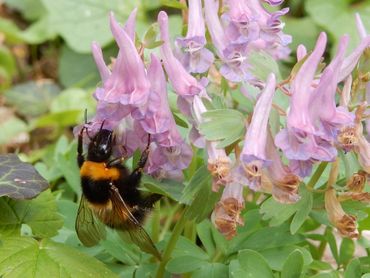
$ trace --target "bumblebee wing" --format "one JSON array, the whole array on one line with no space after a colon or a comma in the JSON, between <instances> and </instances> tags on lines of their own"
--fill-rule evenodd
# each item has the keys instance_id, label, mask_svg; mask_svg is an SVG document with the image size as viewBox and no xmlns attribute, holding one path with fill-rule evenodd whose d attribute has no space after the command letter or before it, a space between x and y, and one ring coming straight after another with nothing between
<instances>
[{"instance_id":1,"label":"bumblebee wing","mask_svg":"<svg viewBox=\"0 0 370 278\"><path fill-rule=\"evenodd\" d=\"M83 244L84 245L90 247L96 245L100 240L105 238L106 232L104 225L99 221L95 217L92 211L88 205L86 198L82 195L79 207L75 224L75 227L78 237Z\"/></svg>"},{"instance_id":2,"label":"bumblebee wing","mask_svg":"<svg viewBox=\"0 0 370 278\"><path fill-rule=\"evenodd\" d=\"M136 244L142 251L149 253L161 260L161 256L158 250L155 246L152 240L148 234L137 219L133 215L119 193L118 189L113 185L111 187L111 199L114 210L122 214L123 219L128 219L124 223L124 231L120 231L121 235L127 232L132 242Z\"/></svg>"}]
</instances>

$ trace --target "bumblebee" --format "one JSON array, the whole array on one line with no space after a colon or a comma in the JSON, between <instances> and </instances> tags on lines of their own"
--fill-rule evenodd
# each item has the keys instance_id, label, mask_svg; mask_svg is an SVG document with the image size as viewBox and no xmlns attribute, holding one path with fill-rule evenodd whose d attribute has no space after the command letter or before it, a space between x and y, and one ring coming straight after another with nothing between
<instances>
[{"instance_id":1,"label":"bumblebee","mask_svg":"<svg viewBox=\"0 0 370 278\"><path fill-rule=\"evenodd\" d=\"M112 158L112 150L115 143L115 138L112 131L103 128L104 121L97 133L91 138L87 132L87 128L85 125L81 130L78 137L77 160L80 170L82 193L80 204L77 215L75 226L77 234L81 242L86 246L95 246L101 239L105 238L105 229L104 224L111 228L118 230L120 234L128 233L133 243L139 246L142 251L152 254L160 259L160 254L154 245L150 237L141 225L146 215L153 207L154 203L160 199L161 195L156 194L152 194L145 196L138 189L144 166L148 158L150 141L150 135L148 135L148 143L146 148L143 152L136 168L130 173L128 169L123 165L124 157ZM85 130L90 139L86 159L83 154L83 134Z\"/></svg>"}]
</instances>

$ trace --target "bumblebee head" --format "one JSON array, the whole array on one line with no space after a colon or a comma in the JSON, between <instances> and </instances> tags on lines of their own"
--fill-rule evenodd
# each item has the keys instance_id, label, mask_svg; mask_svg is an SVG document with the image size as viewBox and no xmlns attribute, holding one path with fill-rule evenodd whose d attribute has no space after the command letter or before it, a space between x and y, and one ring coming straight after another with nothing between
<instances>
[{"instance_id":1,"label":"bumblebee head","mask_svg":"<svg viewBox=\"0 0 370 278\"><path fill-rule=\"evenodd\" d=\"M112 149L114 144L114 136L112 131L111 130L103 129L103 123L102 125L98 132L92 137L88 147L88 154L87 156L88 160L98 162L103 162L109 159L112 153Z\"/></svg>"}]
</instances>

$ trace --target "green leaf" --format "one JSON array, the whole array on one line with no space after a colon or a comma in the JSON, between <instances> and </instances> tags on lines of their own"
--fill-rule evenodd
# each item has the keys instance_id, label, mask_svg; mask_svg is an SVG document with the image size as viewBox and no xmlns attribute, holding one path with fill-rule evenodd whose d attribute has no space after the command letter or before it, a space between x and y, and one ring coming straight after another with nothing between
<instances>
[{"instance_id":1,"label":"green leaf","mask_svg":"<svg viewBox=\"0 0 370 278\"><path fill-rule=\"evenodd\" d=\"M23 40L20 29L17 26L13 21L0 17L0 32L5 35L6 41L14 44L22 42Z\"/></svg>"},{"instance_id":2,"label":"green leaf","mask_svg":"<svg viewBox=\"0 0 370 278\"><path fill-rule=\"evenodd\" d=\"M200 190L195 194L195 197L188 209L185 216L187 219L191 220L195 219L196 223L200 222L207 217L214 207L216 202L220 199L220 193L213 192L211 187L212 187L210 179L209 181L204 183Z\"/></svg>"},{"instance_id":3,"label":"green leaf","mask_svg":"<svg viewBox=\"0 0 370 278\"><path fill-rule=\"evenodd\" d=\"M0 134L0 145L4 145L8 144L12 145L12 143L16 143L17 145L17 142L23 143L24 142L28 142L29 138L29 137L28 133L29 129L26 123L13 115L9 115L8 111L1 109L0 112L0 117L2 118L0 122L0 130L2 131Z\"/></svg>"},{"instance_id":4,"label":"green leaf","mask_svg":"<svg viewBox=\"0 0 370 278\"><path fill-rule=\"evenodd\" d=\"M330 249L333 256L337 263L338 265L339 263L339 258L337 245L336 240L330 228L327 228L325 234L326 239L329 244Z\"/></svg>"},{"instance_id":5,"label":"green leaf","mask_svg":"<svg viewBox=\"0 0 370 278\"><path fill-rule=\"evenodd\" d=\"M179 274L184 273L191 272L198 269L203 265L207 263L206 262L201 260L198 258L190 256L180 256L172 259L168 262L165 269L171 273Z\"/></svg>"},{"instance_id":6,"label":"green leaf","mask_svg":"<svg viewBox=\"0 0 370 278\"><path fill-rule=\"evenodd\" d=\"M66 111L47 114L44 116L39 117L39 118L31 123L31 127L32 129L51 126L67 127L70 126L80 123L84 112L80 110L69 110L71 111Z\"/></svg>"},{"instance_id":7,"label":"green leaf","mask_svg":"<svg viewBox=\"0 0 370 278\"><path fill-rule=\"evenodd\" d=\"M43 4L47 10L50 18L50 24L54 26L55 30L65 39L69 47L78 52L90 52L91 42L96 41L102 46L106 46L112 39L112 35L109 29L109 12L113 11L118 21L123 22L123 19L128 17L128 15L133 9L137 1L129 0L123 2L119 0L106 1L94 0L87 1L85 0L81 1L65 0L54 1L42 0ZM60 12L62 11L69 11L67 12Z\"/></svg>"},{"instance_id":8,"label":"green leaf","mask_svg":"<svg viewBox=\"0 0 370 278\"><path fill-rule=\"evenodd\" d=\"M355 259L351 260L346 269L344 273L344 278L350 278L357 277L361 277L362 272L361 267L361 263L359 259L357 258L353 258Z\"/></svg>"},{"instance_id":9,"label":"green leaf","mask_svg":"<svg viewBox=\"0 0 370 278\"><path fill-rule=\"evenodd\" d=\"M311 17L298 17L300 18L286 16L283 20L285 24L284 33L288 34L292 36L292 42L289 46L292 50L297 49L299 44L303 44L308 50L312 50L315 46L315 42L319 34L319 29ZM306 32L302 32L303 29Z\"/></svg>"},{"instance_id":10,"label":"green leaf","mask_svg":"<svg viewBox=\"0 0 370 278\"><path fill-rule=\"evenodd\" d=\"M215 247L215 243L213 239L212 232L212 225L208 219L205 219L205 220L201 222L196 226L197 234L201 241L204 247L209 255L212 256L216 250Z\"/></svg>"},{"instance_id":11,"label":"green leaf","mask_svg":"<svg viewBox=\"0 0 370 278\"><path fill-rule=\"evenodd\" d=\"M87 109L87 111L94 111L96 102L92 96L90 92L87 92L81 89L74 88L70 88L63 91L56 97L52 101L50 109L52 113L56 113L60 112L80 110L83 112Z\"/></svg>"},{"instance_id":12,"label":"green leaf","mask_svg":"<svg viewBox=\"0 0 370 278\"><path fill-rule=\"evenodd\" d=\"M179 201L179 200L181 196L181 192L183 189L183 184L174 180L163 180L159 181L145 174L142 178L142 185L151 192L153 193L157 193L163 195L164 195L174 200Z\"/></svg>"},{"instance_id":13,"label":"green leaf","mask_svg":"<svg viewBox=\"0 0 370 278\"><path fill-rule=\"evenodd\" d=\"M246 272L241 266L238 260L231 260L229 266L229 277L232 278L243 278L247 277L247 273Z\"/></svg>"},{"instance_id":14,"label":"green leaf","mask_svg":"<svg viewBox=\"0 0 370 278\"><path fill-rule=\"evenodd\" d=\"M274 73L276 77L277 80L281 80L281 76L278 65L275 59L267 53L263 51L252 51L248 56L248 61L251 66L251 72L255 76L261 80L267 80L267 78L270 73Z\"/></svg>"},{"instance_id":15,"label":"green leaf","mask_svg":"<svg viewBox=\"0 0 370 278\"><path fill-rule=\"evenodd\" d=\"M337 44L339 42L339 38L344 34L348 34L350 38L348 50L353 50L355 46L359 43L359 39L355 22L354 11L359 11L362 18L367 18L369 15L369 9L352 9L349 4L350 1L346 1L328 0L324 1L318 0L306 0L305 3L305 9L313 20L320 26L325 28L334 38ZM370 30L369 22L365 21L364 20L364 24L367 25L367 30ZM334 46L335 50L337 48Z\"/></svg>"},{"instance_id":16,"label":"green leaf","mask_svg":"<svg viewBox=\"0 0 370 278\"><path fill-rule=\"evenodd\" d=\"M339 256L339 260L340 264L345 265L346 265L353 256L355 250L355 246L354 241L348 238L343 238L340 247Z\"/></svg>"},{"instance_id":17,"label":"green leaf","mask_svg":"<svg viewBox=\"0 0 370 278\"><path fill-rule=\"evenodd\" d=\"M199 127L200 133L204 135L206 139L212 141L218 140L222 141L216 146L219 148L223 148L235 142L243 137L245 133L245 118L243 114L236 110L228 109L218 109L214 110L208 111L202 114L205 120L201 123Z\"/></svg>"},{"instance_id":18,"label":"green leaf","mask_svg":"<svg viewBox=\"0 0 370 278\"><path fill-rule=\"evenodd\" d=\"M33 166L29 164L21 162L16 154L9 154L5 155L0 155L0 196L8 196L15 199L27 199L32 198L36 196L42 191L48 188L48 184L46 180L39 175L35 170Z\"/></svg>"},{"instance_id":19,"label":"green leaf","mask_svg":"<svg viewBox=\"0 0 370 278\"><path fill-rule=\"evenodd\" d=\"M49 190L39 195L38 197L32 200L25 200L17 201L6 198L0 198L1 217L0 218L0 228L4 230L13 231L19 230L22 224L27 224L32 230L33 235L40 237L50 237L56 235L58 231L63 225L63 218L58 213L55 198Z\"/></svg>"},{"instance_id":20,"label":"green leaf","mask_svg":"<svg viewBox=\"0 0 370 278\"><path fill-rule=\"evenodd\" d=\"M158 23L154 22L156 23L151 24L147 30L146 31L143 38L142 42L144 46L146 46L154 43L156 40L158 33Z\"/></svg>"},{"instance_id":21,"label":"green leaf","mask_svg":"<svg viewBox=\"0 0 370 278\"><path fill-rule=\"evenodd\" d=\"M7 103L16 107L18 113L27 117L41 115L48 111L52 101L58 94L60 92L60 88L56 84L51 81L47 80L37 82L35 81L30 81L25 83L14 86L10 89L6 91L4 95Z\"/></svg>"},{"instance_id":22,"label":"green leaf","mask_svg":"<svg viewBox=\"0 0 370 278\"><path fill-rule=\"evenodd\" d=\"M295 234L298 230L303 224L307 218L312 209L313 203L313 198L312 193L306 190L304 186L302 186L300 191L301 199L297 204L298 208L297 212L294 216L290 226L290 230L292 234Z\"/></svg>"},{"instance_id":23,"label":"green leaf","mask_svg":"<svg viewBox=\"0 0 370 278\"><path fill-rule=\"evenodd\" d=\"M259 251L264 250L271 248L275 248L280 247L287 245L293 245L299 243L303 241L303 237L299 235L291 235L289 229L289 225L281 225L277 227L265 227L258 230L244 238L242 237L237 241L233 241L230 247L230 253L236 252L241 249L251 249Z\"/></svg>"},{"instance_id":24,"label":"green leaf","mask_svg":"<svg viewBox=\"0 0 370 278\"><path fill-rule=\"evenodd\" d=\"M39 18L46 13L46 11L40 0L4 0L4 3L9 7L13 7L11 8L16 9L21 12L24 18L28 20L35 20Z\"/></svg>"},{"instance_id":25,"label":"green leaf","mask_svg":"<svg viewBox=\"0 0 370 278\"><path fill-rule=\"evenodd\" d=\"M221 278L228 277L228 268L226 265L219 263L209 263L202 265L200 269L197 270L192 273L192 278L205 278L203 277L212 278Z\"/></svg>"},{"instance_id":26,"label":"green leaf","mask_svg":"<svg viewBox=\"0 0 370 278\"><path fill-rule=\"evenodd\" d=\"M296 250L289 255L284 264L283 269L281 274L281 278L298 278L302 275L304 262L302 251Z\"/></svg>"},{"instance_id":27,"label":"green leaf","mask_svg":"<svg viewBox=\"0 0 370 278\"><path fill-rule=\"evenodd\" d=\"M173 113L174 118L177 125L181 127L187 128L189 127L185 119L181 118L183 117L181 114L177 113Z\"/></svg>"},{"instance_id":28,"label":"green leaf","mask_svg":"<svg viewBox=\"0 0 370 278\"><path fill-rule=\"evenodd\" d=\"M310 265L313 261L311 254L306 248L294 245L287 245L289 246L285 246L274 248L272 248L260 251L260 254L263 255L266 260L269 264L270 267L274 270L278 271L282 271L286 262L287 259L290 255L291 254L295 252L300 252L303 258L303 265L306 266Z\"/></svg>"},{"instance_id":29,"label":"green leaf","mask_svg":"<svg viewBox=\"0 0 370 278\"><path fill-rule=\"evenodd\" d=\"M50 19L51 18L47 15L41 18L36 22L34 23L20 34L23 40L30 44L40 44L48 40L50 40L54 39L57 35L56 31L53 24L51 24Z\"/></svg>"},{"instance_id":30,"label":"green leaf","mask_svg":"<svg viewBox=\"0 0 370 278\"><path fill-rule=\"evenodd\" d=\"M238 257L239 262L242 268L246 273L246 277L253 278L257 277L272 278L274 277L272 271L263 256L261 255L257 252L253 250L250 250L246 249L248 250L243 250L239 252Z\"/></svg>"},{"instance_id":31,"label":"green leaf","mask_svg":"<svg viewBox=\"0 0 370 278\"><path fill-rule=\"evenodd\" d=\"M209 171L208 171L206 166L201 166L192 177L188 185L186 185L183 191L180 201L181 203L190 204L191 202L194 198L199 190L204 186L206 186L205 184L209 182L211 178Z\"/></svg>"},{"instance_id":32,"label":"green leaf","mask_svg":"<svg viewBox=\"0 0 370 278\"><path fill-rule=\"evenodd\" d=\"M73 190L73 191L79 195L81 193L80 178L79 169L77 163L77 146L76 142L69 143L68 145L68 141L66 137L63 136L59 138L57 143L55 152L54 157L55 166L58 168L65 178L68 184Z\"/></svg>"},{"instance_id":33,"label":"green leaf","mask_svg":"<svg viewBox=\"0 0 370 278\"><path fill-rule=\"evenodd\" d=\"M10 82L17 71L15 58L14 57L8 48L4 46L0 46L0 76L3 83L10 83ZM0 85L4 87L5 84Z\"/></svg>"},{"instance_id":34,"label":"green leaf","mask_svg":"<svg viewBox=\"0 0 370 278\"><path fill-rule=\"evenodd\" d=\"M160 0L161 5L173 8L180 9L185 9L187 8L186 4L180 2L176 0Z\"/></svg>"},{"instance_id":35,"label":"green leaf","mask_svg":"<svg viewBox=\"0 0 370 278\"><path fill-rule=\"evenodd\" d=\"M60 62L58 67L59 77L62 85L66 87L76 86L85 88L94 87L100 81L100 77L95 63L93 58L91 54L85 54L77 53L67 46L63 46L61 50ZM113 45L103 49L103 54L108 65L110 62L110 57L116 57L117 49L115 45Z\"/></svg>"},{"instance_id":36,"label":"green leaf","mask_svg":"<svg viewBox=\"0 0 370 278\"><path fill-rule=\"evenodd\" d=\"M272 197L271 197L263 203L260 208L260 213L263 214L263 220L270 220L269 224L271 225L269 226L278 226L283 223L291 217L298 209L299 208L298 203L292 204L282 204L278 202Z\"/></svg>"},{"instance_id":37,"label":"green leaf","mask_svg":"<svg viewBox=\"0 0 370 278\"><path fill-rule=\"evenodd\" d=\"M72 277L76 278L95 277L118 277L107 268L98 260L82 253L70 247L45 239L38 241L31 238L23 237L11 237L3 240L3 244L0 247L0 275L6 277L46 277L65 278Z\"/></svg>"},{"instance_id":38,"label":"green leaf","mask_svg":"<svg viewBox=\"0 0 370 278\"><path fill-rule=\"evenodd\" d=\"M209 260L209 256L199 247L187 238L180 236L176 244L176 246L172 254L173 257L178 257L191 256L198 259L199 260Z\"/></svg>"}]
</instances>

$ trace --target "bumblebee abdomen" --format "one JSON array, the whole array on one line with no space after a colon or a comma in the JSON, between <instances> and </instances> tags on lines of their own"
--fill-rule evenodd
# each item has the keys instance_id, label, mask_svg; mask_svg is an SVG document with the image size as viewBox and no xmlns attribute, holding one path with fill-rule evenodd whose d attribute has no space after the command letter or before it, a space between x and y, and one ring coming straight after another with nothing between
<instances>
[{"instance_id":1,"label":"bumblebee abdomen","mask_svg":"<svg viewBox=\"0 0 370 278\"><path fill-rule=\"evenodd\" d=\"M113 181L119 179L120 175L120 170L117 168L108 168L105 163L101 162L85 161L81 167L80 172L80 174L82 178L87 178L91 180L96 181L104 180Z\"/></svg>"}]
</instances>

